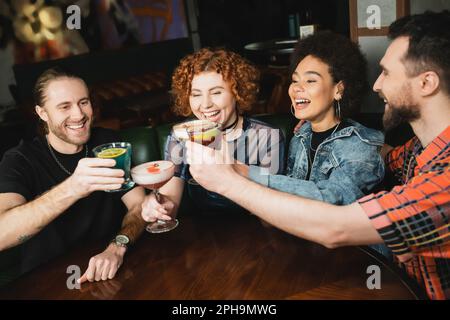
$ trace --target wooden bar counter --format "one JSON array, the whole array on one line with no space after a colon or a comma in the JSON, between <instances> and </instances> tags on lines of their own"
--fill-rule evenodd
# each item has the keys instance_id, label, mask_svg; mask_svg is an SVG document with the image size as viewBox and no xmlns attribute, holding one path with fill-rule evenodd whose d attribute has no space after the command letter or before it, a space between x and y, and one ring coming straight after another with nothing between
<instances>
[{"instance_id":1,"label":"wooden bar counter","mask_svg":"<svg viewBox=\"0 0 450 320\"><path fill-rule=\"evenodd\" d=\"M420 295L394 267L359 247L349 247L330 250L322 246L294 237L275 228L263 226L259 219L251 215L227 216L181 216L179 228L164 234L144 234L126 255L122 266L114 279L106 281L82 284L80 289L68 289L67 281L71 274L66 273L69 265L79 265L83 274L90 257L101 252L105 244L98 243L80 247L42 266L0 289L0 299L138 299L312 299L419 299ZM366 271L372 265L379 266L381 271L381 289L367 289L367 279L372 275Z\"/></svg>"}]
</instances>

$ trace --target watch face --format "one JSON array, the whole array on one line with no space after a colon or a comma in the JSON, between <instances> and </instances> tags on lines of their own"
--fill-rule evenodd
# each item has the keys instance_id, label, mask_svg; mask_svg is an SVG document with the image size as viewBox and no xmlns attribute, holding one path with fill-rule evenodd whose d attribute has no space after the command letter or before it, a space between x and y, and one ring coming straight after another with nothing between
<instances>
[{"instance_id":1,"label":"watch face","mask_svg":"<svg viewBox=\"0 0 450 320\"><path fill-rule=\"evenodd\" d=\"M125 235L117 235L115 239L117 240L115 241L121 244L125 244L125 245L129 243L129 238Z\"/></svg>"}]
</instances>

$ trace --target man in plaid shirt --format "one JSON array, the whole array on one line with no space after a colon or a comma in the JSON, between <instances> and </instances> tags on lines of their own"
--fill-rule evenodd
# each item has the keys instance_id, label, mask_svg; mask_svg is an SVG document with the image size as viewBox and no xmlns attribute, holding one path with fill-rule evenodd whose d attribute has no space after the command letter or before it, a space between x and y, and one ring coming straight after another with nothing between
<instances>
[{"instance_id":1,"label":"man in plaid shirt","mask_svg":"<svg viewBox=\"0 0 450 320\"><path fill-rule=\"evenodd\" d=\"M427 12L423 14L401 18L389 27L389 36L393 39L380 63L382 71L373 88L386 103L383 121L387 129L403 122L409 122L417 136L404 145L391 150L386 157L387 167L397 175L401 184L391 190L369 195L350 205L337 206L269 189L247 179L249 169L238 164L228 165L213 164L216 151L188 141L188 161L192 163L190 169L195 180L211 191L220 193L275 226L297 236L320 243L330 248L351 245L385 244L392 252L397 262L425 289L431 299L450 299L450 291L450 83L450 13L446 11L439 13ZM199 158L211 165L198 164Z\"/></svg>"}]
</instances>

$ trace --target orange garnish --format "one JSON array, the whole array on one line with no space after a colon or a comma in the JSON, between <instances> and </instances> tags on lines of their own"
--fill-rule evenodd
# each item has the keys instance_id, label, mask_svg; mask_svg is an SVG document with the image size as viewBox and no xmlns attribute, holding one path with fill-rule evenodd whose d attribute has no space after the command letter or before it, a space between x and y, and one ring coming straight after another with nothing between
<instances>
[{"instance_id":1,"label":"orange garnish","mask_svg":"<svg viewBox=\"0 0 450 320\"><path fill-rule=\"evenodd\" d=\"M147 172L152 174L159 173L160 171L158 164L154 164L147 167Z\"/></svg>"}]
</instances>

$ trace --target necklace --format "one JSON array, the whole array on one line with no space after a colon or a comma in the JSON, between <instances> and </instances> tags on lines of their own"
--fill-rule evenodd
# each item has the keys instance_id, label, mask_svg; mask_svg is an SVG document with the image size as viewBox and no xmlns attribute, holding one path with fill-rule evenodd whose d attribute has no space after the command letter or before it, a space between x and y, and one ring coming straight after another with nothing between
<instances>
[{"instance_id":1,"label":"necklace","mask_svg":"<svg viewBox=\"0 0 450 320\"><path fill-rule=\"evenodd\" d=\"M312 151L316 152L317 149L312 148L312 144L311 146L312 140L312 135L314 134L313 130L312 133L309 147ZM337 130L341 122L339 122L336 126L332 132L328 137L333 135Z\"/></svg>"},{"instance_id":2,"label":"necklace","mask_svg":"<svg viewBox=\"0 0 450 320\"><path fill-rule=\"evenodd\" d=\"M232 124L224 128L222 128L222 131L225 132L226 130L233 129L235 128L237 124L239 119L239 115L237 115L236 118Z\"/></svg>"},{"instance_id":3,"label":"necklace","mask_svg":"<svg viewBox=\"0 0 450 320\"><path fill-rule=\"evenodd\" d=\"M53 151L53 150L49 142L48 143L48 139L46 139L49 150L52 157L61 169L68 175L72 175L72 172L71 172L64 167L57 158ZM89 156L88 155L88 146L89 145L85 144L86 151L85 152L85 157Z\"/></svg>"},{"instance_id":4,"label":"necklace","mask_svg":"<svg viewBox=\"0 0 450 320\"><path fill-rule=\"evenodd\" d=\"M238 114L234 122L230 125L225 128L221 129L223 137L227 137L232 136L233 130L235 129L239 122L239 116ZM233 139L233 137L230 138Z\"/></svg>"}]
</instances>

